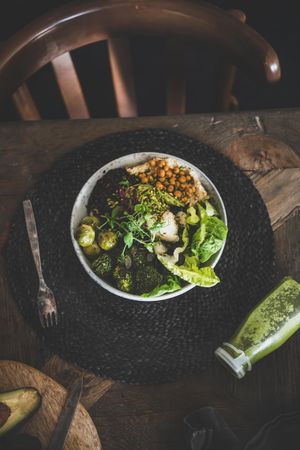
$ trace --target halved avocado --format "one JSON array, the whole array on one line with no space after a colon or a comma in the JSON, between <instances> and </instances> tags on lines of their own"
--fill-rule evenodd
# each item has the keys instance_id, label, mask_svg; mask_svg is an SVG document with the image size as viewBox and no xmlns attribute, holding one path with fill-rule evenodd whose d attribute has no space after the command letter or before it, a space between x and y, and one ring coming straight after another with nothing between
<instances>
[{"instance_id":1,"label":"halved avocado","mask_svg":"<svg viewBox=\"0 0 300 450\"><path fill-rule=\"evenodd\" d=\"M0 422L0 437L1 437L21 423L28 419L39 407L41 403L41 397L38 391L34 388L22 388L16 390L0 393L0 402L2 413L3 411L2 418Z\"/></svg>"}]
</instances>

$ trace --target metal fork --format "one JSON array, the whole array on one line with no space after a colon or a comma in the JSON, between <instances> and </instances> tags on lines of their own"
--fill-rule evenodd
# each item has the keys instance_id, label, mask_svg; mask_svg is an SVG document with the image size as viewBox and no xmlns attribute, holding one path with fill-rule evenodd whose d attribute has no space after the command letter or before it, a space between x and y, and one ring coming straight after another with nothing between
<instances>
[{"instance_id":1,"label":"metal fork","mask_svg":"<svg viewBox=\"0 0 300 450\"><path fill-rule=\"evenodd\" d=\"M43 276L41 262L39 244L36 223L32 206L30 199L22 202L25 216L26 226L30 243L31 249L37 272L39 279L39 288L37 296L37 304L40 321L43 327L52 327L58 323L58 317L57 308L53 292L46 284Z\"/></svg>"}]
</instances>

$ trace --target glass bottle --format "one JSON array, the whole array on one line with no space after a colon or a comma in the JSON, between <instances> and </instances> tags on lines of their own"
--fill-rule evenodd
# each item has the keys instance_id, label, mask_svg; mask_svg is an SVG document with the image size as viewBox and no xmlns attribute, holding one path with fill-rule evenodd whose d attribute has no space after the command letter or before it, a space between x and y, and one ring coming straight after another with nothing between
<instances>
[{"instance_id":1,"label":"glass bottle","mask_svg":"<svg viewBox=\"0 0 300 450\"><path fill-rule=\"evenodd\" d=\"M234 335L228 342L224 342L215 352L216 357L238 378L241 378L251 369L253 364L281 346L288 338L300 328L300 284L290 277L286 277L253 308L239 327Z\"/></svg>"}]
</instances>

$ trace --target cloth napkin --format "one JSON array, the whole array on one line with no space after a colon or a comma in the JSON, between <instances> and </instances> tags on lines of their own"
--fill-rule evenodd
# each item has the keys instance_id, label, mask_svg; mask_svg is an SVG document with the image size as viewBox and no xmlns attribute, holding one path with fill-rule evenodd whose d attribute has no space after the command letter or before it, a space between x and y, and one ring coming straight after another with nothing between
<instances>
[{"instance_id":1,"label":"cloth napkin","mask_svg":"<svg viewBox=\"0 0 300 450\"><path fill-rule=\"evenodd\" d=\"M281 414L265 424L262 427L246 445L242 445L239 439L229 427L220 414L213 407L203 407L187 416L184 420L189 450L288 450L300 450L300 411Z\"/></svg>"}]
</instances>

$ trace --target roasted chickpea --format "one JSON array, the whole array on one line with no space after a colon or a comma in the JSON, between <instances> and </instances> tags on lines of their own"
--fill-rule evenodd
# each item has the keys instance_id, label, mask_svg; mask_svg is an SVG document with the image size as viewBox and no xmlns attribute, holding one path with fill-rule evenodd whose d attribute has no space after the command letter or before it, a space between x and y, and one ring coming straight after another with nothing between
<instances>
[{"instance_id":1,"label":"roasted chickpea","mask_svg":"<svg viewBox=\"0 0 300 450\"><path fill-rule=\"evenodd\" d=\"M166 172L166 176L169 178L171 178L173 176L173 172L170 170L169 170Z\"/></svg>"},{"instance_id":2,"label":"roasted chickpea","mask_svg":"<svg viewBox=\"0 0 300 450\"><path fill-rule=\"evenodd\" d=\"M171 178L170 179L170 184L175 185L176 181L177 180L173 177Z\"/></svg>"},{"instance_id":3,"label":"roasted chickpea","mask_svg":"<svg viewBox=\"0 0 300 450\"><path fill-rule=\"evenodd\" d=\"M146 175L143 179L142 177L142 181L141 179L142 183L147 184L149 181L149 179Z\"/></svg>"},{"instance_id":4,"label":"roasted chickpea","mask_svg":"<svg viewBox=\"0 0 300 450\"><path fill-rule=\"evenodd\" d=\"M159 167L163 168L164 166L165 168L166 162L167 161L162 160L159 162Z\"/></svg>"},{"instance_id":5,"label":"roasted chickpea","mask_svg":"<svg viewBox=\"0 0 300 450\"><path fill-rule=\"evenodd\" d=\"M160 177L159 180L162 184L163 183L165 182L165 178L164 177Z\"/></svg>"},{"instance_id":6,"label":"roasted chickpea","mask_svg":"<svg viewBox=\"0 0 300 450\"><path fill-rule=\"evenodd\" d=\"M163 185L160 181L157 181L156 184L156 188L159 189L163 189L164 186Z\"/></svg>"},{"instance_id":7,"label":"roasted chickpea","mask_svg":"<svg viewBox=\"0 0 300 450\"><path fill-rule=\"evenodd\" d=\"M185 170L182 170L182 168L179 172L180 176L184 176L185 174Z\"/></svg>"},{"instance_id":8,"label":"roasted chickpea","mask_svg":"<svg viewBox=\"0 0 300 450\"><path fill-rule=\"evenodd\" d=\"M177 189L174 193L175 197L180 198L182 196L182 192L178 190Z\"/></svg>"},{"instance_id":9,"label":"roasted chickpea","mask_svg":"<svg viewBox=\"0 0 300 450\"><path fill-rule=\"evenodd\" d=\"M173 168L173 172L176 174L178 174L180 170L178 166L176 166Z\"/></svg>"},{"instance_id":10,"label":"roasted chickpea","mask_svg":"<svg viewBox=\"0 0 300 450\"><path fill-rule=\"evenodd\" d=\"M151 160L150 162L150 166L153 167L157 166L156 165L156 161L155 160Z\"/></svg>"},{"instance_id":11,"label":"roasted chickpea","mask_svg":"<svg viewBox=\"0 0 300 450\"><path fill-rule=\"evenodd\" d=\"M188 198L186 197L184 197L180 200L184 203L186 203L188 200Z\"/></svg>"},{"instance_id":12,"label":"roasted chickpea","mask_svg":"<svg viewBox=\"0 0 300 450\"><path fill-rule=\"evenodd\" d=\"M180 176L179 179L180 184L181 183L185 183L187 181L185 176Z\"/></svg>"},{"instance_id":13,"label":"roasted chickpea","mask_svg":"<svg viewBox=\"0 0 300 450\"><path fill-rule=\"evenodd\" d=\"M164 169L160 169L158 173L159 177L163 178L163 176L164 178L166 174Z\"/></svg>"},{"instance_id":14,"label":"roasted chickpea","mask_svg":"<svg viewBox=\"0 0 300 450\"><path fill-rule=\"evenodd\" d=\"M180 185L179 181L177 181L176 180L175 185L177 188L181 186Z\"/></svg>"},{"instance_id":15,"label":"roasted chickpea","mask_svg":"<svg viewBox=\"0 0 300 450\"><path fill-rule=\"evenodd\" d=\"M184 189L182 190L186 189L186 185L187 187L186 183L181 183L180 185L181 189Z\"/></svg>"},{"instance_id":16,"label":"roasted chickpea","mask_svg":"<svg viewBox=\"0 0 300 450\"><path fill-rule=\"evenodd\" d=\"M191 176L189 175L187 175L186 178L187 181L190 181L191 180Z\"/></svg>"},{"instance_id":17,"label":"roasted chickpea","mask_svg":"<svg viewBox=\"0 0 300 450\"><path fill-rule=\"evenodd\" d=\"M171 192L170 193L174 191L174 185L172 185L170 184L167 189L169 191L167 192Z\"/></svg>"}]
</instances>

